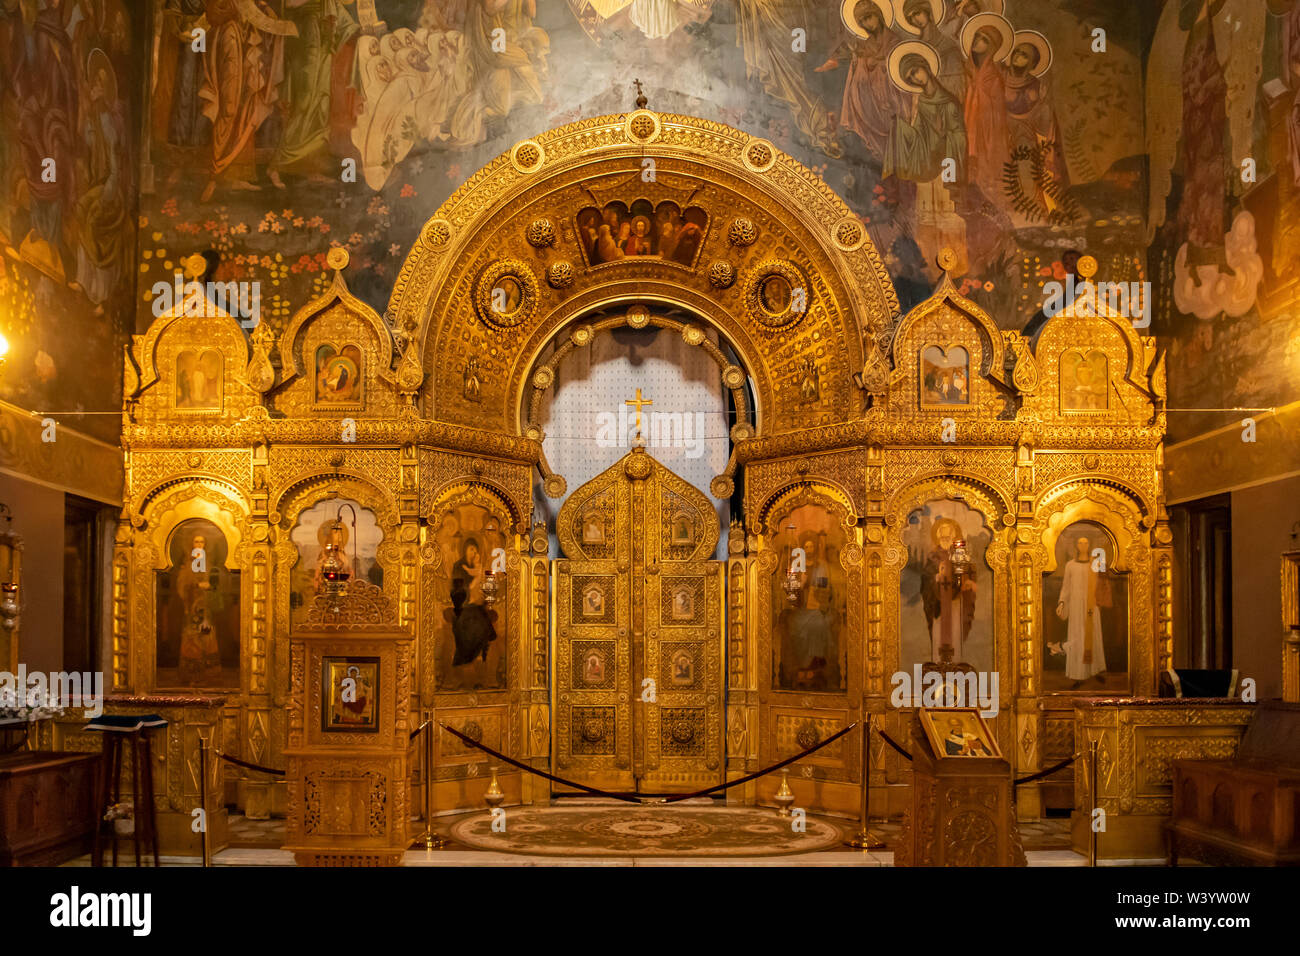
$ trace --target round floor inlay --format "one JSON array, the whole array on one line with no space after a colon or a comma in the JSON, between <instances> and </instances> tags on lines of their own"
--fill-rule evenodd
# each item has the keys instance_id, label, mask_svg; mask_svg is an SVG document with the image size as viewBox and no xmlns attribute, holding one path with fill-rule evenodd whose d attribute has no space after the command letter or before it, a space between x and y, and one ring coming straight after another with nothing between
<instances>
[{"instance_id":1,"label":"round floor inlay","mask_svg":"<svg viewBox=\"0 0 1300 956\"><path fill-rule=\"evenodd\" d=\"M645 855L649 856L744 857L811 852L837 846L844 837L838 825L814 816L782 818L771 808L684 805L650 806L628 804L609 806L507 807L502 832L500 819L494 829L491 814L475 814L451 824L450 835L457 842L478 849L527 854L610 857Z\"/></svg>"}]
</instances>

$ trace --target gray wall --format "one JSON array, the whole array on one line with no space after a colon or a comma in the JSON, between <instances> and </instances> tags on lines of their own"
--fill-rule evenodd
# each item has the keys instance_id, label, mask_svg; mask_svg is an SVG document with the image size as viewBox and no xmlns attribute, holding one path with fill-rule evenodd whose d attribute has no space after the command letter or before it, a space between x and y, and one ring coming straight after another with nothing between
<instances>
[{"instance_id":1,"label":"gray wall","mask_svg":"<svg viewBox=\"0 0 1300 956\"><path fill-rule=\"evenodd\" d=\"M63 668L63 570L64 548L64 496L62 492L0 472L0 501L7 505L13 515L12 530L23 538L22 572L20 596L22 611L19 628L19 660L31 671L57 671Z\"/></svg>"},{"instance_id":2,"label":"gray wall","mask_svg":"<svg viewBox=\"0 0 1300 956\"><path fill-rule=\"evenodd\" d=\"M1293 477L1232 492L1233 635L1234 663L1244 677L1255 677L1259 700L1281 696L1282 620L1280 569L1282 551L1300 548L1300 538L1291 538L1291 528L1300 518L1300 477Z\"/></svg>"}]
</instances>

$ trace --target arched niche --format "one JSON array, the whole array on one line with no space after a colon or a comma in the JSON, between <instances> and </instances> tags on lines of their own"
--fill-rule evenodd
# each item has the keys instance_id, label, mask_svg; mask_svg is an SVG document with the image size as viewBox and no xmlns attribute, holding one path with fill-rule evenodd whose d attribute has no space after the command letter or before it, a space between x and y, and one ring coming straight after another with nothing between
<instances>
[{"instance_id":1,"label":"arched niche","mask_svg":"<svg viewBox=\"0 0 1300 956\"><path fill-rule=\"evenodd\" d=\"M260 399L259 392L249 383L250 359L248 334L237 319L195 290L183 303L161 313L142 336L135 336L128 354L124 379L125 401L135 420L228 423L242 418Z\"/></svg>"},{"instance_id":2,"label":"arched niche","mask_svg":"<svg viewBox=\"0 0 1300 956\"><path fill-rule=\"evenodd\" d=\"M1128 423L1136 418L1143 423L1154 421L1158 404L1163 404L1164 374L1162 360L1157 359L1156 339L1138 334L1131 319L1115 312L1101 303L1094 309L1067 309L1052 316L1032 341L1039 377L1036 385L1025 399L1025 408L1045 421L1062 420L1084 424L1114 421Z\"/></svg>"},{"instance_id":3,"label":"arched niche","mask_svg":"<svg viewBox=\"0 0 1300 956\"><path fill-rule=\"evenodd\" d=\"M1032 568L1038 605L1031 611L1036 624L1030 661L1042 694L1145 694L1148 681L1154 681L1153 554L1142 502L1135 493L1108 484L1077 482L1056 488L1044 496L1036 514L1030 552L1018 558Z\"/></svg>"},{"instance_id":4,"label":"arched niche","mask_svg":"<svg viewBox=\"0 0 1300 956\"><path fill-rule=\"evenodd\" d=\"M1005 417L1002 413L1011 408L1011 397L1005 374L1006 345L1004 337L991 317L974 303L957 293L946 272L934 294L902 317L891 344L892 370L888 376L887 411L907 417L951 417L957 421L972 417Z\"/></svg>"},{"instance_id":5,"label":"arched niche","mask_svg":"<svg viewBox=\"0 0 1300 956\"><path fill-rule=\"evenodd\" d=\"M883 674L914 673L914 668L969 669L985 674L999 673L998 697L1007 700L1014 689L1011 679L1012 649L1004 636L1011 621L1008 528L1015 520L1004 492L973 476L946 475L920 479L901 488L885 505L885 530L881 554L881 621L883 633L894 637L883 645ZM958 541L964 541L968 566L959 573Z\"/></svg>"},{"instance_id":6,"label":"arched niche","mask_svg":"<svg viewBox=\"0 0 1300 956\"><path fill-rule=\"evenodd\" d=\"M795 429L808 421L795 400L802 371L787 358L793 347L815 357L826 398L818 415L827 423L854 418L861 403L852 377L862 366L864 335L885 333L898 309L892 285L860 222L817 176L764 141L721 125L693 118L641 112L578 122L524 142L486 166L450 198L426 225L394 288L388 312L399 329L423 342L424 371L434 378L423 410L436 420L511 431L519 388L542 344L575 315L613 302L673 301L713 322L752 366L759 401L775 431ZM688 265L662 256L625 254L616 261L593 262L584 244L580 213L643 200L656 210L667 201L704 210L697 253ZM478 401L465 399L462 377L472 357L481 373ZM656 177L645 182L640 175L647 156L656 163ZM791 294L766 294L775 276Z\"/></svg>"},{"instance_id":7,"label":"arched niche","mask_svg":"<svg viewBox=\"0 0 1300 956\"><path fill-rule=\"evenodd\" d=\"M862 598L862 551L855 510L848 496L837 485L814 478L786 486L771 496L760 511L757 588L753 598L760 614L762 688L773 694L825 695L839 705L860 686Z\"/></svg>"},{"instance_id":8,"label":"arched niche","mask_svg":"<svg viewBox=\"0 0 1300 956\"><path fill-rule=\"evenodd\" d=\"M338 519L343 525L341 537L343 560L360 578L381 587L396 607L400 590L399 515L388 493L362 478L331 474L305 477L292 484L278 502L272 540L276 573L275 633L286 636L298 625L306 623L306 613L320 588L316 573L329 523ZM276 650L287 651L287 642Z\"/></svg>"},{"instance_id":9,"label":"arched niche","mask_svg":"<svg viewBox=\"0 0 1300 956\"><path fill-rule=\"evenodd\" d=\"M145 498L134 543L134 592L138 597L131 607L130 671L134 688L145 690L200 691L238 691L247 685L246 667L248 642L242 610L252 598L251 582L243 572L250 533L247 505L232 488L214 481L200 479L168 483Z\"/></svg>"},{"instance_id":10,"label":"arched niche","mask_svg":"<svg viewBox=\"0 0 1300 956\"><path fill-rule=\"evenodd\" d=\"M276 409L292 417L374 417L395 415L401 405L399 374L394 372L395 347L390 331L375 311L351 294L341 271L347 259L331 252L331 262L337 267L328 289L296 312L286 326L278 344L284 367L281 380L270 393Z\"/></svg>"},{"instance_id":11,"label":"arched niche","mask_svg":"<svg viewBox=\"0 0 1300 956\"><path fill-rule=\"evenodd\" d=\"M513 506L506 495L486 482L457 481L438 490L428 511L420 552L422 601L425 622L419 647L423 697L431 700L436 693L439 706L470 705L473 700L487 705L498 692L504 705L512 679L517 679L518 663L512 650L517 646L522 597L521 537L517 532ZM485 589L489 577L495 579Z\"/></svg>"},{"instance_id":12,"label":"arched niche","mask_svg":"<svg viewBox=\"0 0 1300 956\"><path fill-rule=\"evenodd\" d=\"M728 394L735 410L735 422L722 428L730 442L744 441L755 436L756 426L751 411L750 378L743 359L737 357L731 342L710 338L711 326L697 317L679 312L667 315L638 304L625 311L616 308L613 314L584 315L555 335L521 386L526 391L520 397L520 422L524 436L543 443L538 465L543 478L542 490L549 498L562 498L571 485L570 476L553 471L553 460L546 453L542 411L546 398L556 396L555 388L565 361L609 335L627 329L638 331L650 329L679 337L689 349L698 349L712 368L720 389ZM683 474L721 500L734 493L735 458L729 454L717 459L719 466L710 474ZM703 429L678 421L668 423L669 435L704 441ZM619 450L631 447L627 431L617 436ZM657 436L647 427L648 447L655 448ZM620 408L629 405L630 391L616 400ZM651 408L645 419L653 427L658 412ZM684 470L667 462L674 471ZM630 413L627 422L630 426L634 420ZM609 457L620 458L623 451Z\"/></svg>"}]
</instances>

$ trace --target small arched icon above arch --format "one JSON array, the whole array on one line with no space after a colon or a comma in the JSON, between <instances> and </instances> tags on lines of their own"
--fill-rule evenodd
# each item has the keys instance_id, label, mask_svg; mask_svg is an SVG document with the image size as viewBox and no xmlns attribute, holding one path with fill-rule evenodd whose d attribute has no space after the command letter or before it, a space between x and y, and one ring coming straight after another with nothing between
<instances>
[{"instance_id":1,"label":"small arched icon above arch","mask_svg":"<svg viewBox=\"0 0 1300 956\"><path fill-rule=\"evenodd\" d=\"M958 293L945 273L933 295L905 315L899 322L891 347L894 368L889 377L889 409L899 414L918 411L952 416L996 415L1012 391L1006 380L1005 360L1008 341L989 315L972 301Z\"/></svg>"}]
</instances>

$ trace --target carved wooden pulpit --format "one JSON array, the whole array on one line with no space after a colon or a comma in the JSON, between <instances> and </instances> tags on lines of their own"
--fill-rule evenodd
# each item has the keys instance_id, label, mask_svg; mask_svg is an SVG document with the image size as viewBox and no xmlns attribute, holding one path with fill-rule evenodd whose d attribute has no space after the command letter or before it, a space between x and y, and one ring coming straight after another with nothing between
<instances>
[{"instance_id":1,"label":"carved wooden pulpit","mask_svg":"<svg viewBox=\"0 0 1300 956\"><path fill-rule=\"evenodd\" d=\"M1025 866L1026 860L1016 826L1010 763L1002 757L995 740L974 708L921 708L913 719L913 785L910 806L905 810L902 830L894 858L895 866Z\"/></svg>"},{"instance_id":2,"label":"carved wooden pulpit","mask_svg":"<svg viewBox=\"0 0 1300 956\"><path fill-rule=\"evenodd\" d=\"M289 704L289 746L286 750L289 813L285 848L293 852L298 865L361 866L399 865L408 842L408 756L412 634L399 626L395 612L381 590L365 581L352 581L343 593L319 595L309 612L307 622L290 635L291 698Z\"/></svg>"}]
</instances>

